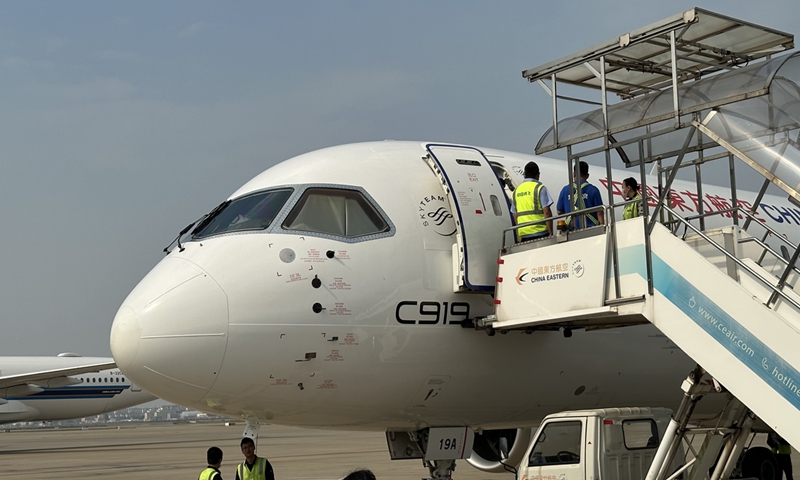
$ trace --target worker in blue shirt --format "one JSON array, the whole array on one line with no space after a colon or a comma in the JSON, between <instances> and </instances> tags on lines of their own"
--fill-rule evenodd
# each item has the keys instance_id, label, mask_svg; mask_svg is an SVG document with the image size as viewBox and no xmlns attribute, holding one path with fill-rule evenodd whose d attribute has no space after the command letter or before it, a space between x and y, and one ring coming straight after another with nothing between
<instances>
[{"instance_id":1,"label":"worker in blue shirt","mask_svg":"<svg viewBox=\"0 0 800 480\"><path fill-rule=\"evenodd\" d=\"M574 182L563 187L560 193L557 204L557 213L560 215L570 212L603 205L599 190L593 185L588 182L589 172L589 167L586 162L580 161L578 171L573 176ZM583 215L576 215L577 218L567 217L567 222L571 228L576 229L585 228L604 224L604 210L599 210ZM578 181L580 182L581 195L578 195ZM584 223L583 218L585 218L585 226ZM571 195L572 201L569 200Z\"/></svg>"}]
</instances>

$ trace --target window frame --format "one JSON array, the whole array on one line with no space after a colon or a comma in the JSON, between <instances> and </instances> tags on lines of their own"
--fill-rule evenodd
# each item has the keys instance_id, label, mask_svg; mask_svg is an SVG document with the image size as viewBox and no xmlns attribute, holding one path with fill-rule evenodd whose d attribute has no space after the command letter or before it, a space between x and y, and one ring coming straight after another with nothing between
<instances>
[{"instance_id":1,"label":"window frame","mask_svg":"<svg viewBox=\"0 0 800 480\"><path fill-rule=\"evenodd\" d=\"M532 445L527 453L527 458L528 468L532 468L561 466L580 465L583 454L583 446L585 442L586 426L583 418L559 418L548 422L542 425L536 439L537 441ZM577 455L577 460L546 462L547 456L541 456L543 463L533 463L533 456L536 451L537 446L541 443L541 434L545 434L545 443L547 440L547 427L560 425L569 424L571 426L575 424L579 427L578 452L571 452Z\"/></svg>"},{"instance_id":2,"label":"window frame","mask_svg":"<svg viewBox=\"0 0 800 480\"><path fill-rule=\"evenodd\" d=\"M308 184L282 184L256 189L228 199L232 201L260 193L276 190L292 189L292 192L270 225L267 229L228 231L198 238L190 236L183 240L186 243L207 241L211 239L235 235L272 234L283 234L324 238L346 243L359 243L392 236L396 233L396 228L391 219L377 202L363 187L351 185L320 183L312 183ZM359 192L383 219L390 228L386 231L359 237L348 237L305 231L284 229L282 226L289 214L293 210L307 190L313 188L338 189Z\"/></svg>"},{"instance_id":3,"label":"window frame","mask_svg":"<svg viewBox=\"0 0 800 480\"><path fill-rule=\"evenodd\" d=\"M632 419L626 419L621 422L621 429L624 448L630 451L652 449L658 448L661 440L657 422L652 418L636 418ZM644 446L636 447L632 447L628 446L628 441L626 435L626 425L634 424L635 423L649 423L651 428L650 435L651 439L654 434L657 442L655 446L650 446L646 443Z\"/></svg>"},{"instance_id":4,"label":"window frame","mask_svg":"<svg viewBox=\"0 0 800 480\"><path fill-rule=\"evenodd\" d=\"M313 183L313 184L294 185L295 192L287 201L278 216L274 220L268 232L304 236L310 236L329 239L347 243L358 243L393 236L396 231L395 225L387 214L369 193L363 187L350 185ZM386 231L355 237L348 237L324 233L301 230L290 230L283 227L288 215L292 212L309 189L324 189L353 191L361 194L388 226Z\"/></svg>"},{"instance_id":5,"label":"window frame","mask_svg":"<svg viewBox=\"0 0 800 480\"><path fill-rule=\"evenodd\" d=\"M266 233L271 231L275 226L277 221L288 205L292 204L296 199L297 187L290 185L284 185L280 186L273 186L248 192L233 198L227 200L232 203L245 198L275 191L290 190L289 195L267 228L252 228L237 230L231 230L200 236L192 234L188 237L187 242L201 242L213 238L231 235L259 233ZM205 219L201 219L198 223L202 223Z\"/></svg>"}]
</instances>

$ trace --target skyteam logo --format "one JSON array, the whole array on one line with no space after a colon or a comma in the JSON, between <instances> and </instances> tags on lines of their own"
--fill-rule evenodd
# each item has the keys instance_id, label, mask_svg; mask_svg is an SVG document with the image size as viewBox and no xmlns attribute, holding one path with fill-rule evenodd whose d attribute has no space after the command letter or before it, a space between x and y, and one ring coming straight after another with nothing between
<instances>
[{"instance_id":1,"label":"skyteam logo","mask_svg":"<svg viewBox=\"0 0 800 480\"><path fill-rule=\"evenodd\" d=\"M454 219L448 207L447 200L444 195L430 195L422 198L418 205L418 215L424 227L433 229L435 233L441 236L450 236L454 235L456 231L456 227Z\"/></svg>"},{"instance_id":2,"label":"skyteam logo","mask_svg":"<svg viewBox=\"0 0 800 480\"><path fill-rule=\"evenodd\" d=\"M578 278L582 277L585 271L585 268L583 264L582 260L578 259L572 263L572 274L576 277Z\"/></svg>"}]
</instances>

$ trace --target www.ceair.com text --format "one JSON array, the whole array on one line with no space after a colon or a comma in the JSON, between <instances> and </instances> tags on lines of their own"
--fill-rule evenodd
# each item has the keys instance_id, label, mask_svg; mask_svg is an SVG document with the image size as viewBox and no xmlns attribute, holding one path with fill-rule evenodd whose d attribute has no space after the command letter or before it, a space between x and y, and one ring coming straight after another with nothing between
<instances>
[{"instance_id":1,"label":"www.ceair.com text","mask_svg":"<svg viewBox=\"0 0 800 480\"><path fill-rule=\"evenodd\" d=\"M701 306L698 306L699 313L707 320L711 323L711 325L722 333L735 345L751 357L755 355L755 351L746 344L743 340L739 339L736 333L734 332Z\"/></svg>"}]
</instances>

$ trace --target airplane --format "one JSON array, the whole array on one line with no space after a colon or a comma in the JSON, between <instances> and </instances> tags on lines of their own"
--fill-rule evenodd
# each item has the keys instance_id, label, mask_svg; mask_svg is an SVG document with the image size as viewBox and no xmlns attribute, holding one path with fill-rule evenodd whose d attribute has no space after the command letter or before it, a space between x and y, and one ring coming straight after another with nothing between
<instances>
[{"instance_id":1,"label":"airplane","mask_svg":"<svg viewBox=\"0 0 800 480\"><path fill-rule=\"evenodd\" d=\"M428 142L386 141L337 146L307 153L277 164L251 179L211 212L182 230L175 245L125 299L114 319L110 339L112 354L122 372L142 387L169 401L202 411L247 419L249 428L257 422L316 428L386 431L414 431L437 426L469 426L477 432L469 463L483 471L504 471L495 443L501 435L510 440L509 458L521 457L533 426L554 411L629 405L676 407L680 399L677 388L695 363L652 325L588 331L515 331L493 336L470 327L473 319L493 314L492 285L473 285L465 291L456 283L455 249L464 247L465 262L497 262L498 248L485 248L512 225L503 179L519 186L525 163L536 161L553 198L568 180L567 161L488 148ZM448 157L475 172L458 178L467 184L480 176L494 185L494 193L457 197L458 213L449 206L435 159ZM731 207L729 189L705 184L701 201L692 182L674 181L672 209L692 216L702 200L706 213ZM779 196L765 195L755 208L759 220L797 242L800 210ZM480 226L465 230L463 244L457 242L458 216L474 210ZM714 415L727 399L712 396L698 404L698 412ZM589 181L599 187L607 205L605 168L592 167ZM621 196L619 182L637 172L613 170L613 194ZM751 207L757 195L739 191L738 205ZM647 177L647 186L657 185L656 177Z\"/></svg>"},{"instance_id":2,"label":"airplane","mask_svg":"<svg viewBox=\"0 0 800 480\"><path fill-rule=\"evenodd\" d=\"M37 356L0 357L0 424L20 422L65 420L96 415L134 406L157 398L131 382L116 366L112 358L83 357L70 353L62 353L55 357Z\"/></svg>"}]
</instances>

